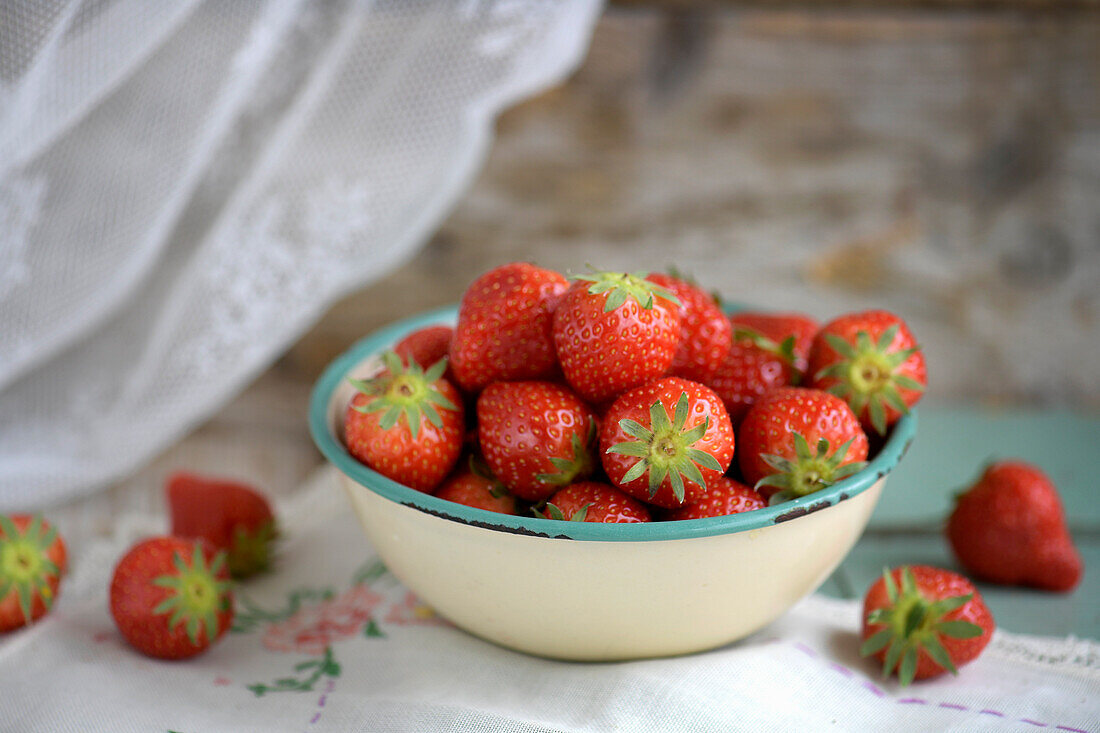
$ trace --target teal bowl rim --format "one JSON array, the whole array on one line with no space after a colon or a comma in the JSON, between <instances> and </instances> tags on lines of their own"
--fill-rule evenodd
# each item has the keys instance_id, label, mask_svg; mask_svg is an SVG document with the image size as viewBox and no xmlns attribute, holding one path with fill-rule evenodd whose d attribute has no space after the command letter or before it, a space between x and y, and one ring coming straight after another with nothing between
<instances>
[{"instance_id":1,"label":"teal bowl rim","mask_svg":"<svg viewBox=\"0 0 1100 733\"><path fill-rule=\"evenodd\" d=\"M457 306L449 306L418 314L383 327L354 344L326 368L312 390L309 411L309 426L312 437L320 452L340 471L362 487L399 504L445 519L488 530L550 538L589 541L634 541L641 542L686 539L722 535L768 527L822 510L862 493L894 468L905 454L914 437L917 425L916 409L894 425L883 446L863 470L831 486L809 495L759 510L713 518L628 524L573 522L501 514L450 502L397 483L362 464L349 453L328 424L329 405L337 388L351 370L372 355L392 346L410 332L429 325L452 324L457 314ZM726 304L727 311L733 313L746 307Z\"/></svg>"}]
</instances>

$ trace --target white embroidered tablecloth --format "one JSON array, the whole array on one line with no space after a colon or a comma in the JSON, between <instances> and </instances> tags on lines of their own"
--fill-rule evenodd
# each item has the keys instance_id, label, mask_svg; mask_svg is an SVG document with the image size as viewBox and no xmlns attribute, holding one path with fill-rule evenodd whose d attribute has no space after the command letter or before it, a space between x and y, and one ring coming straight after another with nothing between
<instances>
[{"instance_id":1,"label":"white embroidered tablecloth","mask_svg":"<svg viewBox=\"0 0 1100 733\"><path fill-rule=\"evenodd\" d=\"M184 662L153 661L131 650L115 630L107 609L106 589L114 562L135 537L164 532L166 520L156 517L123 517L116 538L77 555L55 611L38 625L0 638L0 731L176 731L184 733L215 731L424 731L447 730L556 731L903 730L1100 731L1100 644L1087 640L1032 637L998 631L983 655L959 674L901 688L857 656L858 604L815 596L805 599L779 620L748 639L711 652L677 658L619 663L564 663L525 656L469 636L433 614L389 574L371 550L330 470L324 468L278 509L285 530L276 571L238 588L235 629L206 654Z\"/></svg>"}]
</instances>

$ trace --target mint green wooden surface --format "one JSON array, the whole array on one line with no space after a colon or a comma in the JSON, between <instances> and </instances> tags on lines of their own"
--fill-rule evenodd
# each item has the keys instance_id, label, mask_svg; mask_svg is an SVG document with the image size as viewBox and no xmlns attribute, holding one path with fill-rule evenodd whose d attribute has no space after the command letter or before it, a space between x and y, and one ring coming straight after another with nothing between
<instances>
[{"instance_id":1,"label":"mint green wooden surface","mask_svg":"<svg viewBox=\"0 0 1100 733\"><path fill-rule=\"evenodd\" d=\"M921 405L919 434L908 455L891 475L882 499L862 539L833 577L823 587L821 592L838 597L859 598L885 567L909 563L929 564L959 570L941 529L952 505L952 494L972 481L988 459L1021 458L1044 468L1060 489L1075 540L1085 562L1085 578L1072 594L1058 594L978 584L1000 627L1015 632L1100 638L1100 501L1100 417L1067 412L1037 411L992 411Z\"/></svg>"}]
</instances>

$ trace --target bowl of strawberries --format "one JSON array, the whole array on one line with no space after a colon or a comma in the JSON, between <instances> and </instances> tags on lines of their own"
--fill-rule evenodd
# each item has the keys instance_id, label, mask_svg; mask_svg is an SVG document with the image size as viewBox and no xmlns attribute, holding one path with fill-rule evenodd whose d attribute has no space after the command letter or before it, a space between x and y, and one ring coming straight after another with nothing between
<instances>
[{"instance_id":1,"label":"bowl of strawberries","mask_svg":"<svg viewBox=\"0 0 1100 733\"><path fill-rule=\"evenodd\" d=\"M808 316L757 312L725 305L682 276L596 271L570 277L526 263L511 263L490 270L470 285L460 304L398 321L362 339L331 364L313 388L310 428L319 449L335 467L368 537L390 570L439 614L472 634L526 653L571 660L614 660L683 654L720 646L753 633L819 586L844 558L864 529L890 472L903 456L917 429L913 407L926 385L924 357L903 320L885 310L846 314L822 327Z\"/></svg>"}]
</instances>

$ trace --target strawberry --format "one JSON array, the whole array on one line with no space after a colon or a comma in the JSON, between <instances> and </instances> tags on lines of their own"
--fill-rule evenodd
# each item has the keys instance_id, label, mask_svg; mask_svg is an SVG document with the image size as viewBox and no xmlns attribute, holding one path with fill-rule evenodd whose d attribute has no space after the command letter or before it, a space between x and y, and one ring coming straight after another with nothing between
<instances>
[{"instance_id":1,"label":"strawberry","mask_svg":"<svg viewBox=\"0 0 1100 733\"><path fill-rule=\"evenodd\" d=\"M638 499L667 509L698 502L709 484L719 478L728 468L734 454L734 431L722 402L712 390L698 383L669 376L630 391L615 400L604 416L600 436L600 446L603 466L612 484Z\"/></svg>"},{"instance_id":2,"label":"strawberry","mask_svg":"<svg viewBox=\"0 0 1100 733\"><path fill-rule=\"evenodd\" d=\"M32 623L50 611L59 591L60 580L66 569L67 559L66 546L57 531L40 516L16 515L0 515L0 634Z\"/></svg>"},{"instance_id":3,"label":"strawberry","mask_svg":"<svg viewBox=\"0 0 1100 733\"><path fill-rule=\"evenodd\" d=\"M662 287L676 296L682 305L680 309L681 331L680 342L668 372L672 376L678 376L705 384L719 368L730 346L732 330L730 323L713 296L687 280L669 275L655 273L649 275L646 279Z\"/></svg>"},{"instance_id":4,"label":"strawberry","mask_svg":"<svg viewBox=\"0 0 1100 733\"><path fill-rule=\"evenodd\" d=\"M415 361L425 369L429 368L441 359L448 357L454 331L450 326L438 325L423 328L408 334L394 346L394 351L406 364L411 360Z\"/></svg>"},{"instance_id":5,"label":"strawberry","mask_svg":"<svg viewBox=\"0 0 1100 733\"><path fill-rule=\"evenodd\" d=\"M451 366L457 382L465 391L476 392L495 381L551 378L559 374L551 331L552 315L559 298L569 285L561 274L526 263L511 263L492 269L474 281L463 296L450 349Z\"/></svg>"},{"instance_id":6,"label":"strawberry","mask_svg":"<svg viewBox=\"0 0 1100 733\"><path fill-rule=\"evenodd\" d=\"M573 521L612 523L628 523L647 522L651 520L649 510L640 502L607 484L596 482L579 482L556 491L547 503L544 514L540 515L550 519Z\"/></svg>"},{"instance_id":7,"label":"strawberry","mask_svg":"<svg viewBox=\"0 0 1100 733\"><path fill-rule=\"evenodd\" d=\"M214 549L227 551L230 574L236 578L244 578L267 570L270 560L270 549L277 535L275 517L268 501L260 492L243 483L180 472L169 477L166 492L171 520L171 534L180 537L205 539Z\"/></svg>"},{"instance_id":8,"label":"strawberry","mask_svg":"<svg viewBox=\"0 0 1100 733\"><path fill-rule=\"evenodd\" d=\"M352 400L345 415L345 439L349 452L372 469L395 481L424 492L432 492L454 466L461 451L465 431L463 402L456 388L441 376L448 362L440 360L425 372L417 362L403 364L395 352L385 352L382 357L386 370L378 376L368 380L348 379L359 392Z\"/></svg>"},{"instance_id":9,"label":"strawberry","mask_svg":"<svg viewBox=\"0 0 1100 733\"><path fill-rule=\"evenodd\" d=\"M623 392L663 376L672 363L680 341L680 302L671 292L645 279L645 274L595 272L589 275L574 276L575 282L562 297L553 318L553 340L566 380L583 399L595 405L605 404Z\"/></svg>"},{"instance_id":10,"label":"strawberry","mask_svg":"<svg viewBox=\"0 0 1100 733\"><path fill-rule=\"evenodd\" d=\"M735 333L735 338L747 338L774 353L786 353L793 354L793 367L800 372L806 372L813 339L820 329L818 322L809 316L799 313L769 313L749 311L739 311L729 317ZM790 343L789 348L783 349L782 345Z\"/></svg>"},{"instance_id":11,"label":"strawberry","mask_svg":"<svg viewBox=\"0 0 1100 733\"><path fill-rule=\"evenodd\" d=\"M516 514L516 499L506 491L503 485L489 476L471 460L471 469L460 472L446 480L436 494L438 498L489 511L512 515Z\"/></svg>"},{"instance_id":12,"label":"strawberry","mask_svg":"<svg viewBox=\"0 0 1100 733\"><path fill-rule=\"evenodd\" d=\"M699 500L692 504L674 510L666 514L665 518L669 520L682 520L724 516L767 507L767 501L756 490L723 476L711 482Z\"/></svg>"},{"instance_id":13,"label":"strawberry","mask_svg":"<svg viewBox=\"0 0 1100 733\"><path fill-rule=\"evenodd\" d=\"M815 337L811 351L809 369L813 387L825 390L844 398L866 427L871 428L881 435L915 404L919 401L927 383L924 355L904 321L888 311L877 310L844 315L827 324Z\"/></svg>"},{"instance_id":14,"label":"strawberry","mask_svg":"<svg viewBox=\"0 0 1100 733\"><path fill-rule=\"evenodd\" d=\"M596 413L566 387L548 382L495 382L484 389L477 401L478 438L481 451L490 470L511 492L523 499L534 502L543 500L559 488L590 475L595 465L593 454L597 427Z\"/></svg>"},{"instance_id":15,"label":"strawberry","mask_svg":"<svg viewBox=\"0 0 1100 733\"><path fill-rule=\"evenodd\" d=\"M131 645L148 656L165 659L180 659L193 656L205 650L225 634L233 618L233 603L225 552L216 552L202 540L191 540L175 537L156 537L139 542L124 555L115 568L110 587L110 611L119 630Z\"/></svg>"},{"instance_id":16,"label":"strawberry","mask_svg":"<svg viewBox=\"0 0 1100 733\"><path fill-rule=\"evenodd\" d=\"M769 498L779 491L785 492L783 497L803 496L830 485L862 469L868 452L868 439L854 413L843 400L824 391L795 387L772 390L749 409L738 431L739 463L745 480Z\"/></svg>"},{"instance_id":17,"label":"strawberry","mask_svg":"<svg viewBox=\"0 0 1100 733\"><path fill-rule=\"evenodd\" d=\"M959 497L947 525L947 537L960 564L969 572L982 579L1001 584L1024 585L1052 591L1070 591L1082 578L1083 565L1066 525L1063 507L1055 486L1040 469L1020 461L1002 461L990 465L975 484Z\"/></svg>"},{"instance_id":18,"label":"strawberry","mask_svg":"<svg viewBox=\"0 0 1100 733\"><path fill-rule=\"evenodd\" d=\"M707 383L723 401L734 426L738 426L748 410L763 394L775 388L791 385L796 381L799 373L793 365L795 356L789 351L784 352L778 345L772 350L770 343L762 345L751 337L741 335L733 341L717 371Z\"/></svg>"},{"instance_id":19,"label":"strawberry","mask_svg":"<svg viewBox=\"0 0 1100 733\"><path fill-rule=\"evenodd\" d=\"M860 655L874 655L883 665L885 677L895 670L903 687L914 680L937 676L947 671L957 675L957 667L974 660L990 641L995 626L993 618L978 592L966 578L948 571L928 566L908 566L885 572L869 589L864 599Z\"/></svg>"}]
</instances>

